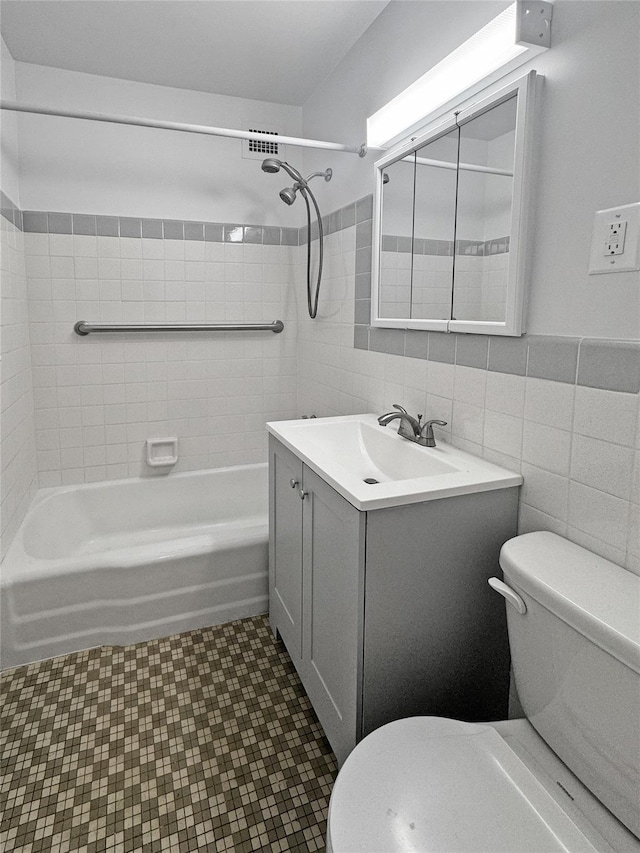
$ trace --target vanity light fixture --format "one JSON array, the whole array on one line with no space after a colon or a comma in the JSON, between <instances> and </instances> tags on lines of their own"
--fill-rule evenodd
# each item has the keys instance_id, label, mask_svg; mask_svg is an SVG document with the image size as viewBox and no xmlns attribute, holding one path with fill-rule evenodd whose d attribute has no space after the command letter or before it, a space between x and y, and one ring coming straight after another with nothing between
<instances>
[{"instance_id":1,"label":"vanity light fixture","mask_svg":"<svg viewBox=\"0 0 640 853\"><path fill-rule=\"evenodd\" d=\"M383 107L367 119L367 148L382 148L402 135L407 135L410 129L425 123L427 116L430 121L451 106L454 99L459 104L463 96L468 97L526 62L534 56L550 47L552 3L544 0L517 0L515 2Z\"/></svg>"}]
</instances>

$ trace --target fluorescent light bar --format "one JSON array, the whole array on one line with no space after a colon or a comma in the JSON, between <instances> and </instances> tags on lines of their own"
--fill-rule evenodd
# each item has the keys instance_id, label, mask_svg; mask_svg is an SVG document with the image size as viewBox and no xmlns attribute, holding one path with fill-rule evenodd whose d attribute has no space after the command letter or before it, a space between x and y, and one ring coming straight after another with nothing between
<instances>
[{"instance_id":1,"label":"fluorescent light bar","mask_svg":"<svg viewBox=\"0 0 640 853\"><path fill-rule=\"evenodd\" d=\"M551 3L518 0L510 6L391 101L367 119L367 147L380 148L385 144L441 108L482 81L486 85L527 61L532 56L549 47L549 27L551 16Z\"/></svg>"}]
</instances>

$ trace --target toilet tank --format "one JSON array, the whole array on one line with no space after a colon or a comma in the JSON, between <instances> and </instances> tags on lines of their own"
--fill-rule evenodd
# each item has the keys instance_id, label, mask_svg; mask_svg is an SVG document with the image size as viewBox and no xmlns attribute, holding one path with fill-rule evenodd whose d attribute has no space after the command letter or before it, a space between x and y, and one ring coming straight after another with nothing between
<instances>
[{"instance_id":1,"label":"toilet tank","mask_svg":"<svg viewBox=\"0 0 640 853\"><path fill-rule=\"evenodd\" d=\"M507 604L508 626L514 676L518 694L527 718L556 754L627 828L640 837L640 577L554 534L539 532L520 536L506 542L499 557L506 583L520 595L527 606L524 615Z\"/></svg>"}]
</instances>

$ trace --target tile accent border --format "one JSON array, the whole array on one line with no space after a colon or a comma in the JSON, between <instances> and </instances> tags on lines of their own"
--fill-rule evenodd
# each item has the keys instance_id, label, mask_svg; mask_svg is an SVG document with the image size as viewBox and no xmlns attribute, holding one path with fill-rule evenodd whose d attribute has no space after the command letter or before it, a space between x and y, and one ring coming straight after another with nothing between
<instances>
[{"instance_id":1,"label":"tile accent border","mask_svg":"<svg viewBox=\"0 0 640 853\"><path fill-rule=\"evenodd\" d=\"M298 246L299 229L294 228L226 223L137 218L33 211L23 211L22 216L24 232L136 238L181 240L188 241L246 243L266 245L281 245Z\"/></svg>"},{"instance_id":2,"label":"tile accent border","mask_svg":"<svg viewBox=\"0 0 640 853\"><path fill-rule=\"evenodd\" d=\"M490 371L546 379L605 390L640 393L640 342L539 335L524 335L519 338L369 327L373 197L369 194L323 217L323 228L326 236L356 225L354 332L354 348L485 369ZM241 224L152 219L20 210L5 193L0 191L0 213L18 229L25 232L258 244L299 246L307 243L307 229ZM478 254L481 245L485 255L504 251L506 237L481 243L464 241L465 254ZM424 241L425 254L433 254L431 243L436 243L436 255L444 251L446 241ZM311 228L311 240L318 239L317 224Z\"/></svg>"},{"instance_id":3,"label":"tile accent border","mask_svg":"<svg viewBox=\"0 0 640 853\"><path fill-rule=\"evenodd\" d=\"M22 212L5 193L0 190L0 214L5 218L19 230L23 230Z\"/></svg>"},{"instance_id":4,"label":"tile accent border","mask_svg":"<svg viewBox=\"0 0 640 853\"><path fill-rule=\"evenodd\" d=\"M28 210L22 211L0 190L0 213L20 230L29 233L57 234L202 241L294 246L303 245L307 243L307 227L285 227L265 225L125 217ZM328 235L372 219L373 198L371 194L333 212L322 219L324 234ZM313 222L311 232L312 240L318 239L317 223Z\"/></svg>"},{"instance_id":5,"label":"tile accent border","mask_svg":"<svg viewBox=\"0 0 640 853\"><path fill-rule=\"evenodd\" d=\"M532 377L612 391L640 393L640 342L527 335L518 338L371 327L365 324L356 324L354 328L354 348L479 368L495 372Z\"/></svg>"},{"instance_id":6,"label":"tile accent border","mask_svg":"<svg viewBox=\"0 0 640 853\"><path fill-rule=\"evenodd\" d=\"M0 213L20 230L29 233L58 234L136 238L167 239L191 241L243 243L265 245L299 246L300 229L293 227L250 225L235 223L226 223L122 217L29 210L21 211L4 193L0 193Z\"/></svg>"}]
</instances>

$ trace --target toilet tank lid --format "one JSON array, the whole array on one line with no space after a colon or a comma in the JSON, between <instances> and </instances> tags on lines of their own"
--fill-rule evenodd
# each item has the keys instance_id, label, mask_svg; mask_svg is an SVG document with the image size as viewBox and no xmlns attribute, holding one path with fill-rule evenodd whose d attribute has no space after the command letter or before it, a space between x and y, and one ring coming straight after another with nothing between
<instances>
[{"instance_id":1,"label":"toilet tank lid","mask_svg":"<svg viewBox=\"0 0 640 853\"><path fill-rule=\"evenodd\" d=\"M500 564L507 579L558 617L640 675L640 577L551 532L534 532L515 537L504 544L500 554Z\"/></svg>"}]
</instances>

